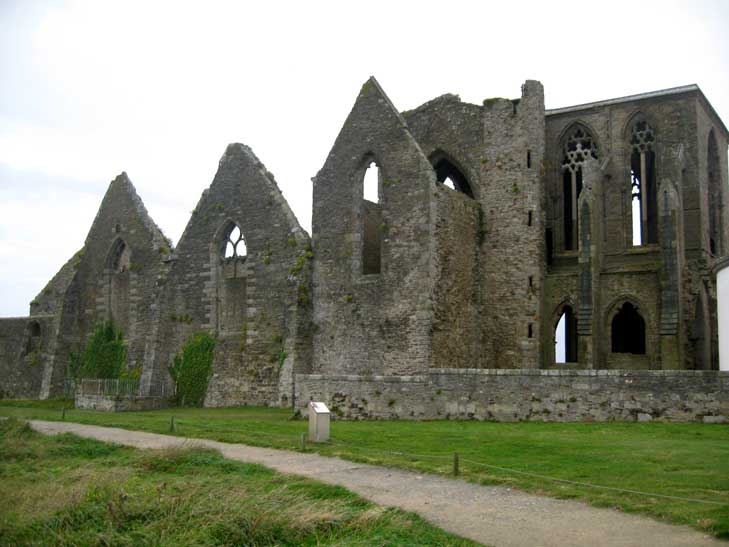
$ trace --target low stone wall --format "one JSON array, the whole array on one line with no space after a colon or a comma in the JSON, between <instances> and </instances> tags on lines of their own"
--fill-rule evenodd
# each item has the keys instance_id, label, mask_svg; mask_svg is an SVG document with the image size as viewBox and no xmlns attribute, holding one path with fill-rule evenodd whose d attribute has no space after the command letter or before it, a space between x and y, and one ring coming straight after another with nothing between
<instances>
[{"instance_id":1,"label":"low stone wall","mask_svg":"<svg viewBox=\"0 0 729 547\"><path fill-rule=\"evenodd\" d=\"M709 371L670 371L487 369L433 369L426 374L414 376L330 376L309 374L296 376L297 405L304 414L309 400L326 401L335 416L350 419L383 418L416 419L471 419L501 421L648 421L652 420L717 423L729 422L729 372Z\"/></svg>"},{"instance_id":2,"label":"low stone wall","mask_svg":"<svg viewBox=\"0 0 729 547\"><path fill-rule=\"evenodd\" d=\"M119 397L111 395L83 395L77 393L75 400L75 407L78 409L84 409L111 412L136 411L142 411L160 409L169 407L169 399L161 397Z\"/></svg>"}]
</instances>

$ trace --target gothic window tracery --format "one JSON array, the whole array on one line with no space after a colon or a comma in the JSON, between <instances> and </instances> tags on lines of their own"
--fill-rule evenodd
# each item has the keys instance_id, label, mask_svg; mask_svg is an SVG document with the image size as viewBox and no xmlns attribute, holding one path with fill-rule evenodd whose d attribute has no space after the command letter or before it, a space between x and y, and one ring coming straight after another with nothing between
<instances>
[{"instance_id":1,"label":"gothic window tracery","mask_svg":"<svg viewBox=\"0 0 729 547\"><path fill-rule=\"evenodd\" d=\"M633 124L629 141L631 152L631 171L630 186L631 192L632 244L638 246L657 242L657 217L655 163L655 131L644 119L640 119Z\"/></svg>"},{"instance_id":2,"label":"gothic window tracery","mask_svg":"<svg viewBox=\"0 0 729 547\"><path fill-rule=\"evenodd\" d=\"M584 128L577 126L568 136L564 145L561 165L563 174L564 240L564 250L573 250L577 248L578 237L577 210L578 199L582 189L582 166L589 158L598 159L598 149L594 140Z\"/></svg>"},{"instance_id":3,"label":"gothic window tracery","mask_svg":"<svg viewBox=\"0 0 729 547\"><path fill-rule=\"evenodd\" d=\"M232 224L227 236L224 249L224 257L227 259L236 258L245 259L247 254L247 250L245 241L242 232L237 224Z\"/></svg>"}]
</instances>

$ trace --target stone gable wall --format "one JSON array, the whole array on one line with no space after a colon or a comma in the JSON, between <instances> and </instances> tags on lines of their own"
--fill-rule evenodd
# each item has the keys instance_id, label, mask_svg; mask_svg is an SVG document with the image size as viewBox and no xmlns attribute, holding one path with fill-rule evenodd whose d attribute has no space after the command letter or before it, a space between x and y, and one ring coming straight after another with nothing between
<instances>
[{"instance_id":1,"label":"stone gable wall","mask_svg":"<svg viewBox=\"0 0 729 547\"><path fill-rule=\"evenodd\" d=\"M275 405L291 401L291 375L294 369L308 370L306 346L310 345L310 263L313 257L308 236L301 228L290 210L273 178L248 147L230 144L220 162L219 169L210 188L204 192L174 253L159 308L159 323L155 352L147 383L169 382L167 370L175 356L194 332L212 332L216 340L212 375L205 404L209 406L227 406L241 404ZM242 230L246 246L245 259L224 258L226 236L233 222Z\"/></svg>"},{"instance_id":2,"label":"stone gable wall","mask_svg":"<svg viewBox=\"0 0 729 547\"><path fill-rule=\"evenodd\" d=\"M433 230L435 179L433 169L408 130L403 119L372 78L364 86L323 167L314 179L312 234L314 253L313 296L315 332L313 348L313 370L322 373L354 372L361 373L406 374L427 369L431 360L431 340L433 269ZM363 221L364 216L363 181L366 168L373 159L380 168L380 184L382 229L381 270L379 274L364 274L362 267Z\"/></svg>"},{"instance_id":3,"label":"stone gable wall","mask_svg":"<svg viewBox=\"0 0 729 547\"><path fill-rule=\"evenodd\" d=\"M167 240L151 219L126 174L122 173L110 185L87 237L84 246L71 266L76 272L64 295L63 306L57 310L59 325L48 395L53 396L61 393L65 372L71 352L79 351L98 323L111 319L122 329L127 346L127 368L144 367L148 333L152 330L156 317L153 303L157 300L159 280L163 270L163 259L170 251ZM122 240L128 251L128 259L118 271L114 271L112 254Z\"/></svg>"}]
</instances>

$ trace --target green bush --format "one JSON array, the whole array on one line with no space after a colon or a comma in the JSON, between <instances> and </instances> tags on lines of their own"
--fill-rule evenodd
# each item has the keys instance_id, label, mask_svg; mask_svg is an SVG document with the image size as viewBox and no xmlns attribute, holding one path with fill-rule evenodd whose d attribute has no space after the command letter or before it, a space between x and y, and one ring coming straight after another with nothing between
<instances>
[{"instance_id":1,"label":"green bush","mask_svg":"<svg viewBox=\"0 0 729 547\"><path fill-rule=\"evenodd\" d=\"M70 355L70 372L73 379L86 378L120 378L125 368L126 358L126 347L124 343L122 331L111 321L104 321L96 326L86 346L79 353Z\"/></svg>"},{"instance_id":2,"label":"green bush","mask_svg":"<svg viewBox=\"0 0 729 547\"><path fill-rule=\"evenodd\" d=\"M207 333L196 333L191 336L182 349L181 353L175 356L172 365L169 369L170 374L176 385L176 397L178 406L202 406L207 390L209 379L212 373L212 363L215 344L215 339Z\"/></svg>"}]
</instances>

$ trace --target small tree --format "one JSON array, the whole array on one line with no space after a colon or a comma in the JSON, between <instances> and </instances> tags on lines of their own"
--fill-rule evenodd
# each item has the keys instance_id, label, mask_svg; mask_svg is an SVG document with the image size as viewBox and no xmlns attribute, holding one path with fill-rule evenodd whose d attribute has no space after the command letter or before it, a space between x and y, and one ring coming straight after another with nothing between
<instances>
[{"instance_id":1,"label":"small tree","mask_svg":"<svg viewBox=\"0 0 729 547\"><path fill-rule=\"evenodd\" d=\"M122 331L111 321L106 321L96 325L91 337L86 345L79 353L70 355L70 361L69 365L71 377L77 380L81 378L119 378L124 370L126 361L126 347L124 343Z\"/></svg>"},{"instance_id":2,"label":"small tree","mask_svg":"<svg viewBox=\"0 0 729 547\"><path fill-rule=\"evenodd\" d=\"M191 336L183 347L181 352L174 357L172 366L169 367L169 372L176 386L176 398L178 406L202 406L207 390L209 379L212 373L212 365L215 343L215 339L207 333L196 333Z\"/></svg>"}]
</instances>

